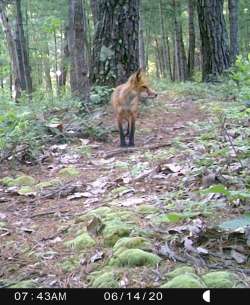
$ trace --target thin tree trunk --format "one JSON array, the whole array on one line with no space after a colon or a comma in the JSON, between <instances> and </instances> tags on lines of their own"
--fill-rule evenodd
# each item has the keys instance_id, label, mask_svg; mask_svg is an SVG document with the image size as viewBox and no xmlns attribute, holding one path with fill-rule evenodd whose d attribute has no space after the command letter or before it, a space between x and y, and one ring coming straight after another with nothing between
<instances>
[{"instance_id":1,"label":"thin tree trunk","mask_svg":"<svg viewBox=\"0 0 250 305\"><path fill-rule=\"evenodd\" d=\"M15 37L17 53L18 57L20 73L21 86L22 90L26 90L29 95L31 94L32 90L31 69L29 65L28 57L27 44L23 28L23 21L21 9L21 0L15 0L16 8L16 37Z\"/></svg>"},{"instance_id":2,"label":"thin tree trunk","mask_svg":"<svg viewBox=\"0 0 250 305\"><path fill-rule=\"evenodd\" d=\"M59 77L59 83L60 93L65 87L67 78L68 66L69 55L68 38L68 27L65 27L64 30L64 39L62 42L62 48L61 55L62 53L61 63L61 67L60 69L61 73Z\"/></svg>"},{"instance_id":3,"label":"thin tree trunk","mask_svg":"<svg viewBox=\"0 0 250 305\"><path fill-rule=\"evenodd\" d=\"M188 78L191 80L194 72L194 68L195 50L195 39L196 41L195 33L194 16L195 10L195 6L196 0L189 0L188 3L189 21L189 43L188 62Z\"/></svg>"},{"instance_id":4,"label":"thin tree trunk","mask_svg":"<svg viewBox=\"0 0 250 305\"><path fill-rule=\"evenodd\" d=\"M50 55L49 50L48 41L49 40L45 39L45 48L44 52L45 54L43 58L43 66L45 78L46 91L53 93L52 83L51 79L50 70L50 61L49 63Z\"/></svg>"},{"instance_id":5,"label":"thin tree trunk","mask_svg":"<svg viewBox=\"0 0 250 305\"><path fill-rule=\"evenodd\" d=\"M70 83L72 95L78 97L83 100L89 101L89 92L90 90L88 74L88 68L85 59L86 46L84 44L84 40L83 40L85 28L84 27L84 22L82 0L69 0L69 31L68 36L69 42L70 66Z\"/></svg>"},{"instance_id":6,"label":"thin tree trunk","mask_svg":"<svg viewBox=\"0 0 250 305\"><path fill-rule=\"evenodd\" d=\"M98 0L90 0L91 8L93 19L94 26L95 28L98 20Z\"/></svg>"},{"instance_id":7,"label":"thin tree trunk","mask_svg":"<svg viewBox=\"0 0 250 305\"><path fill-rule=\"evenodd\" d=\"M180 9L179 4L180 6L179 0L173 0L172 5L173 3L174 12L175 36L175 40L176 56L175 54L176 60L176 80L183 81L187 80L187 62L184 45L183 38L182 27L180 19Z\"/></svg>"},{"instance_id":8,"label":"thin tree trunk","mask_svg":"<svg viewBox=\"0 0 250 305\"><path fill-rule=\"evenodd\" d=\"M55 62L55 69L56 85L56 93L58 97L60 93L59 84L59 78L58 71L59 73L58 67L58 63L57 46L57 39L56 30L54 30L53 33L54 42L54 46Z\"/></svg>"},{"instance_id":9,"label":"thin tree trunk","mask_svg":"<svg viewBox=\"0 0 250 305\"><path fill-rule=\"evenodd\" d=\"M169 51L168 38L166 34L166 30L164 24L165 24L164 21L165 20L163 14L163 4L162 0L160 0L159 7L160 13L161 29L162 45L163 49L163 53L164 71L164 76L166 77L167 73L169 77L171 81L172 79L172 69L171 64Z\"/></svg>"},{"instance_id":10,"label":"thin tree trunk","mask_svg":"<svg viewBox=\"0 0 250 305\"><path fill-rule=\"evenodd\" d=\"M146 68L145 51L144 31L144 24L142 12L140 7L139 14L140 14L139 17L139 66L145 70Z\"/></svg>"},{"instance_id":11,"label":"thin tree trunk","mask_svg":"<svg viewBox=\"0 0 250 305\"><path fill-rule=\"evenodd\" d=\"M230 29L230 63L233 64L235 63L237 55L239 54L239 49L238 30L238 23L239 5L239 1L237 0L228 0L229 15Z\"/></svg>"}]
</instances>

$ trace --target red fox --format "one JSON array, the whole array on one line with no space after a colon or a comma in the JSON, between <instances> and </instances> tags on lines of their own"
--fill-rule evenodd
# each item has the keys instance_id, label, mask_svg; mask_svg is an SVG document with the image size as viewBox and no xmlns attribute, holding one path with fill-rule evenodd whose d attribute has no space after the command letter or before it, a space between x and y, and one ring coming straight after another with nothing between
<instances>
[{"instance_id":1,"label":"red fox","mask_svg":"<svg viewBox=\"0 0 250 305\"><path fill-rule=\"evenodd\" d=\"M149 88L149 87L143 71L140 69L130 76L127 82L116 87L112 95L111 100L113 106L117 121L120 135L120 147L127 147L125 137L128 136L129 140L128 146L134 146L135 121L137 117L140 99L143 98L156 98L158 94ZM126 120L128 124L127 134L124 133L123 124Z\"/></svg>"}]
</instances>

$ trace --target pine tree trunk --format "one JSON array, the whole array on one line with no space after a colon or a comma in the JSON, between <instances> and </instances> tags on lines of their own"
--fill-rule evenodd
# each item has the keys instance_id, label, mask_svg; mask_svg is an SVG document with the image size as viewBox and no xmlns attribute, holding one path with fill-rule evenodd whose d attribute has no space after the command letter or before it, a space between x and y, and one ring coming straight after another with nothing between
<instances>
[{"instance_id":1,"label":"pine tree trunk","mask_svg":"<svg viewBox=\"0 0 250 305\"><path fill-rule=\"evenodd\" d=\"M91 72L92 72L91 78L94 83L113 86L121 83L127 80L130 75L138 69L139 65L139 0L123 0L119 1L113 0L98 0L99 7L98 12L98 21L94 41Z\"/></svg>"},{"instance_id":2,"label":"pine tree trunk","mask_svg":"<svg viewBox=\"0 0 250 305\"><path fill-rule=\"evenodd\" d=\"M21 0L15 0L16 10L16 38L15 36L16 47L19 65L20 75L21 88L22 90L26 90L28 94L31 94L32 90L31 69L29 65L26 39L24 34L23 25L23 21L21 9Z\"/></svg>"},{"instance_id":3,"label":"pine tree trunk","mask_svg":"<svg viewBox=\"0 0 250 305\"><path fill-rule=\"evenodd\" d=\"M139 25L139 66L145 70L146 68L145 48L144 33L144 25L143 16L140 8Z\"/></svg>"},{"instance_id":4,"label":"pine tree trunk","mask_svg":"<svg viewBox=\"0 0 250 305\"><path fill-rule=\"evenodd\" d=\"M203 81L210 81L217 80L218 75L222 74L225 70L229 68L230 64L229 57L228 38L225 21L223 14L223 0L198 0L198 14L202 47L203 69L202 68Z\"/></svg>"},{"instance_id":5,"label":"pine tree trunk","mask_svg":"<svg viewBox=\"0 0 250 305\"><path fill-rule=\"evenodd\" d=\"M185 81L187 78L187 61L183 39L182 26L180 19L180 5L179 0L173 0L172 2L174 11L174 15L175 35L175 49L176 73L176 77L175 79L179 81Z\"/></svg>"},{"instance_id":6,"label":"pine tree trunk","mask_svg":"<svg viewBox=\"0 0 250 305\"><path fill-rule=\"evenodd\" d=\"M88 69L87 64L85 60L85 52L86 52L83 38L85 29L84 26L83 11L82 0L69 0L69 31L68 36L69 44L70 66L70 83L72 95L78 97L82 100L89 101L89 94L90 86L89 88Z\"/></svg>"},{"instance_id":7,"label":"pine tree trunk","mask_svg":"<svg viewBox=\"0 0 250 305\"><path fill-rule=\"evenodd\" d=\"M94 26L96 27L96 26L98 19L97 20L98 14L98 0L90 0L91 9L92 13Z\"/></svg>"},{"instance_id":8,"label":"pine tree trunk","mask_svg":"<svg viewBox=\"0 0 250 305\"><path fill-rule=\"evenodd\" d=\"M168 37L166 33L165 25L165 21L163 13L164 7L163 9L163 4L162 0L160 0L159 7L160 13L161 29L162 45L163 51L162 49L163 54L164 68L164 74L165 78L168 74L170 80L172 80L172 70L170 58L168 41Z\"/></svg>"},{"instance_id":9,"label":"pine tree trunk","mask_svg":"<svg viewBox=\"0 0 250 305\"><path fill-rule=\"evenodd\" d=\"M239 1L237 0L228 0L229 13L230 31L230 63L233 64L235 63L237 55L239 54L239 49L238 30L238 23L239 5Z\"/></svg>"},{"instance_id":10,"label":"pine tree trunk","mask_svg":"<svg viewBox=\"0 0 250 305\"><path fill-rule=\"evenodd\" d=\"M49 92L53 92L51 77L50 72L50 64L49 60L50 56L49 51L48 41L46 38L45 42L45 46L44 53L45 53L43 59L43 68L44 72L45 80L46 91Z\"/></svg>"},{"instance_id":11,"label":"pine tree trunk","mask_svg":"<svg viewBox=\"0 0 250 305\"><path fill-rule=\"evenodd\" d=\"M189 0L188 3L189 21L189 44L188 63L188 78L191 80L194 72L195 56L195 39L196 41L195 33L194 16L195 10L195 6L196 0Z\"/></svg>"},{"instance_id":12,"label":"pine tree trunk","mask_svg":"<svg viewBox=\"0 0 250 305\"><path fill-rule=\"evenodd\" d=\"M69 49L68 44L68 27L64 27L64 31L63 32L64 38L62 42L62 51L61 65L60 69L61 73L59 77L59 88L60 92L62 91L66 84L67 75L68 69Z\"/></svg>"}]
</instances>

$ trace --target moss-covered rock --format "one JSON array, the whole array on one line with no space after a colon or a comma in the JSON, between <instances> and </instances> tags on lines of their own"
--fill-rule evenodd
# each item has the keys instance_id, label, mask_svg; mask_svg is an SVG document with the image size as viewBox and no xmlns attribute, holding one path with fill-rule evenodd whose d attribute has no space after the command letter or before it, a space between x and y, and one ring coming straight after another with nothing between
<instances>
[{"instance_id":1,"label":"moss-covered rock","mask_svg":"<svg viewBox=\"0 0 250 305\"><path fill-rule=\"evenodd\" d=\"M112 247L117 241L119 239L122 237L129 236L129 235L133 228L134 227L130 225L123 222L119 220L113 220L106 223L105 222L105 227L103 231L103 233L104 241L105 245L110 246Z\"/></svg>"},{"instance_id":2,"label":"moss-covered rock","mask_svg":"<svg viewBox=\"0 0 250 305\"><path fill-rule=\"evenodd\" d=\"M36 189L41 190L52 186L56 186L56 185L60 184L60 180L58 179L50 179L52 180L44 181L41 182L35 185Z\"/></svg>"},{"instance_id":3,"label":"moss-covered rock","mask_svg":"<svg viewBox=\"0 0 250 305\"><path fill-rule=\"evenodd\" d=\"M149 253L140 249L126 249L117 255L116 257L112 258L109 264L112 266L122 267L126 266L130 267L141 266L153 266L157 265L160 261L161 260L159 256L155 255L156 254Z\"/></svg>"},{"instance_id":4,"label":"moss-covered rock","mask_svg":"<svg viewBox=\"0 0 250 305\"><path fill-rule=\"evenodd\" d=\"M64 168L60 170L58 174L63 178L79 177L78 176L80 175L80 171L78 170L73 166L69 166L69 167Z\"/></svg>"},{"instance_id":5,"label":"moss-covered rock","mask_svg":"<svg viewBox=\"0 0 250 305\"><path fill-rule=\"evenodd\" d=\"M177 276L172 279L166 283L161 286L161 288L206 288L206 286L199 277L194 274L190 273L185 273L187 274L179 275Z\"/></svg>"},{"instance_id":6,"label":"moss-covered rock","mask_svg":"<svg viewBox=\"0 0 250 305\"><path fill-rule=\"evenodd\" d=\"M119 239L115 244L113 248L114 253L117 254L127 249L136 249L149 250L149 252L152 248L150 242L146 239L142 237L126 237Z\"/></svg>"},{"instance_id":7,"label":"moss-covered rock","mask_svg":"<svg viewBox=\"0 0 250 305\"><path fill-rule=\"evenodd\" d=\"M237 283L237 276L234 274L230 272L224 271L217 271L213 272L210 272L202 276L202 278L206 285L210 288L233 288Z\"/></svg>"},{"instance_id":8,"label":"moss-covered rock","mask_svg":"<svg viewBox=\"0 0 250 305\"><path fill-rule=\"evenodd\" d=\"M31 186L35 185L36 182L34 178L30 176L26 175L21 175L23 176L20 176L15 179L14 178L13 185L18 186Z\"/></svg>"},{"instance_id":9,"label":"moss-covered rock","mask_svg":"<svg viewBox=\"0 0 250 305\"><path fill-rule=\"evenodd\" d=\"M74 258L70 258L66 260L65 260L57 265L60 267L66 274L66 272L70 272L75 269L75 268L79 266L79 259Z\"/></svg>"},{"instance_id":10,"label":"moss-covered rock","mask_svg":"<svg viewBox=\"0 0 250 305\"><path fill-rule=\"evenodd\" d=\"M119 220L123 222L124 221L132 223L135 223L136 221L136 219L135 214L129 211L125 210L116 210L106 214L105 217L105 221Z\"/></svg>"},{"instance_id":11,"label":"moss-covered rock","mask_svg":"<svg viewBox=\"0 0 250 305\"><path fill-rule=\"evenodd\" d=\"M5 177L1 179L0 180L0 184L4 185L5 186L13 186L13 181L16 180L12 178L7 176L8 177Z\"/></svg>"},{"instance_id":12,"label":"moss-covered rock","mask_svg":"<svg viewBox=\"0 0 250 305\"><path fill-rule=\"evenodd\" d=\"M176 268L172 271L168 273L167 274L167 278L169 279L173 279L173 278L178 276L181 275L189 273L193 274L195 272L194 268L193 268L189 266L181 266Z\"/></svg>"},{"instance_id":13,"label":"moss-covered rock","mask_svg":"<svg viewBox=\"0 0 250 305\"><path fill-rule=\"evenodd\" d=\"M18 190L18 194L21 195L26 196L31 195L29 194L35 195L36 193L33 187L29 186L23 186Z\"/></svg>"},{"instance_id":14,"label":"moss-covered rock","mask_svg":"<svg viewBox=\"0 0 250 305\"><path fill-rule=\"evenodd\" d=\"M25 280L21 281L13 285L9 286L11 288L37 288L37 284L32 280Z\"/></svg>"},{"instance_id":15,"label":"moss-covered rock","mask_svg":"<svg viewBox=\"0 0 250 305\"><path fill-rule=\"evenodd\" d=\"M92 283L91 282L91 287L94 288L119 288L119 284L115 277L115 276L114 272L110 271L112 272L106 272L101 275L100 275L94 279Z\"/></svg>"},{"instance_id":16,"label":"moss-covered rock","mask_svg":"<svg viewBox=\"0 0 250 305\"><path fill-rule=\"evenodd\" d=\"M95 240L86 232L79 235L74 239L66 242L65 243L66 246L72 247L78 250L82 250L93 246L96 244Z\"/></svg>"}]
</instances>

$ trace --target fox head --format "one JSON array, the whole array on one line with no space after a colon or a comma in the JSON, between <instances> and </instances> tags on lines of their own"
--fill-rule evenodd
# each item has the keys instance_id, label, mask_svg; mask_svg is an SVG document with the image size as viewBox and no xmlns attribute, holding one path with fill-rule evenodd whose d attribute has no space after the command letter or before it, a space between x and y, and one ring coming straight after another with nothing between
<instances>
[{"instance_id":1,"label":"fox head","mask_svg":"<svg viewBox=\"0 0 250 305\"><path fill-rule=\"evenodd\" d=\"M138 92L142 98L155 98L157 97L157 93L150 88L147 80L145 74L141 68L131 75L128 81L128 82L133 89L134 90Z\"/></svg>"}]
</instances>

